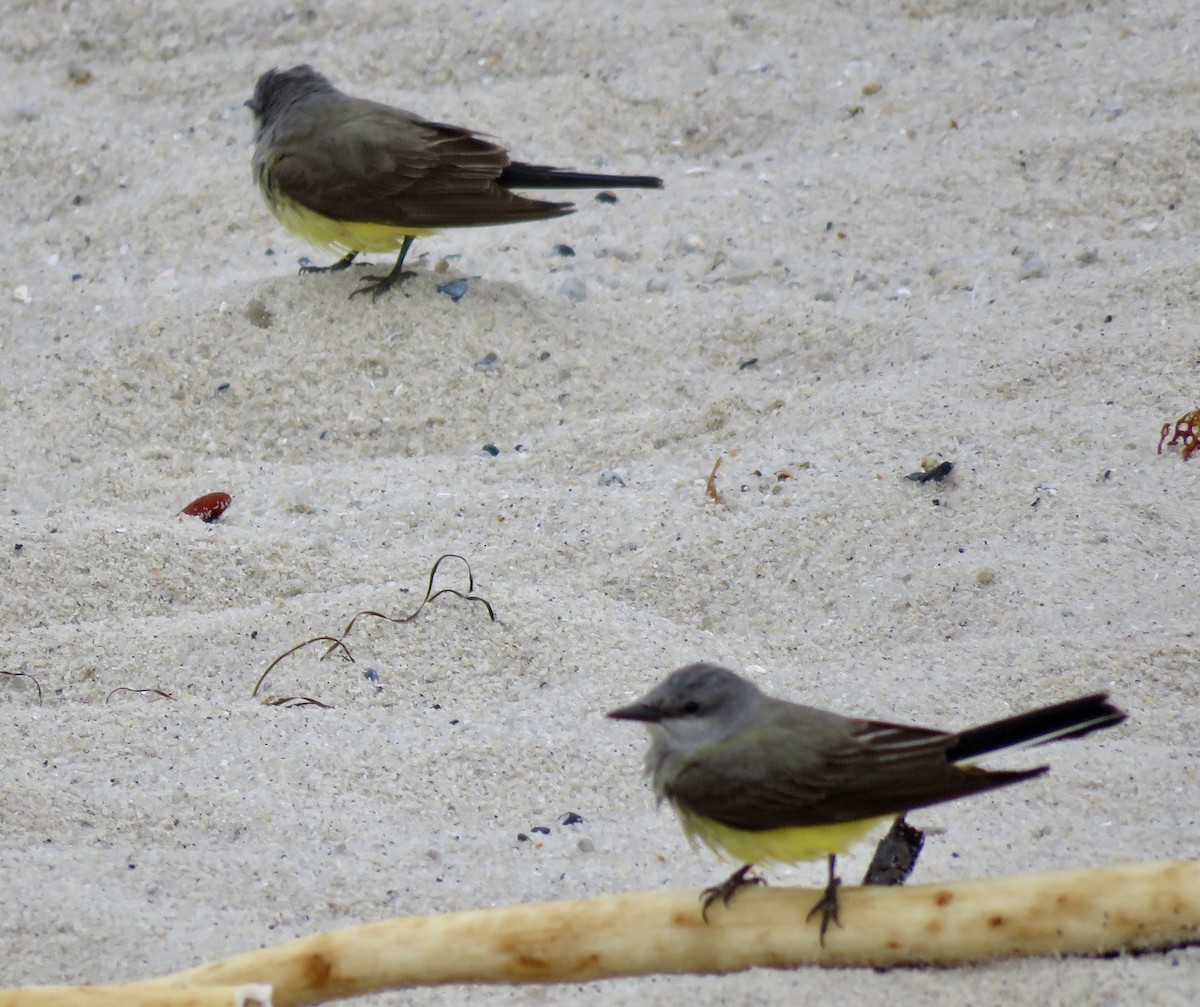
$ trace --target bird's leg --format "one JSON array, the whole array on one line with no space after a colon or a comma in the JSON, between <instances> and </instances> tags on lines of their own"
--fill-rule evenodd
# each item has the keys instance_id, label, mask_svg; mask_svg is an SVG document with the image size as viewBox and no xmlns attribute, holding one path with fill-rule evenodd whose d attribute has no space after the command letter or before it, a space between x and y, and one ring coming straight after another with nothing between
<instances>
[{"instance_id":1,"label":"bird's leg","mask_svg":"<svg viewBox=\"0 0 1200 1007\"><path fill-rule=\"evenodd\" d=\"M387 276L373 275L363 277L359 287L350 294L351 298L359 294L370 292L373 300L377 300L379 296L396 284L408 278L416 275L414 271L402 269L408 251L414 240L413 236L409 235L405 237L395 265Z\"/></svg>"},{"instance_id":2,"label":"bird's leg","mask_svg":"<svg viewBox=\"0 0 1200 1007\"><path fill-rule=\"evenodd\" d=\"M831 921L841 927L839 916L838 889L841 883L835 872L836 856L831 854L828 859L828 881L822 896L812 908L806 917L806 922L819 913L821 917L819 936L820 946L824 947L826 933Z\"/></svg>"},{"instance_id":3,"label":"bird's leg","mask_svg":"<svg viewBox=\"0 0 1200 1007\"><path fill-rule=\"evenodd\" d=\"M307 264L300 266L300 274L316 273L337 272L344 270L350 266L358 254L357 250L349 253L335 263L327 266L315 266Z\"/></svg>"},{"instance_id":4,"label":"bird's leg","mask_svg":"<svg viewBox=\"0 0 1200 1007\"><path fill-rule=\"evenodd\" d=\"M923 845L925 833L907 823L903 814L893 822L889 831L880 841L862 883L866 885L900 885L908 878L915 866Z\"/></svg>"},{"instance_id":5,"label":"bird's leg","mask_svg":"<svg viewBox=\"0 0 1200 1007\"><path fill-rule=\"evenodd\" d=\"M766 880L758 875L747 877L748 872L753 868L753 864L746 864L739 868L727 879L719 885L706 888L702 891L700 898L703 919L706 924L708 920L707 913L713 902L720 899L727 908L731 899L738 889L742 887L766 884Z\"/></svg>"}]
</instances>

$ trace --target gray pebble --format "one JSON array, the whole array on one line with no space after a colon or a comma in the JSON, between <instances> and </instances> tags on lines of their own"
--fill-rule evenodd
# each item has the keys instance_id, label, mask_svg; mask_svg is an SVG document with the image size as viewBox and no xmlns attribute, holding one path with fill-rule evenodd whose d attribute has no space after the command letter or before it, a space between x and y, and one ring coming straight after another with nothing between
<instances>
[{"instance_id":1,"label":"gray pebble","mask_svg":"<svg viewBox=\"0 0 1200 1007\"><path fill-rule=\"evenodd\" d=\"M609 258L626 263L633 261L635 257L633 253L624 248L607 246L596 250L595 255L599 259Z\"/></svg>"},{"instance_id":2,"label":"gray pebble","mask_svg":"<svg viewBox=\"0 0 1200 1007\"><path fill-rule=\"evenodd\" d=\"M657 293L666 292L669 288L669 284L665 276L657 274L649 279L646 285L646 291L650 293Z\"/></svg>"},{"instance_id":3,"label":"gray pebble","mask_svg":"<svg viewBox=\"0 0 1200 1007\"><path fill-rule=\"evenodd\" d=\"M562 283L559 288L558 293L572 301L578 303L587 299L587 290L583 281L577 277L567 277Z\"/></svg>"},{"instance_id":4,"label":"gray pebble","mask_svg":"<svg viewBox=\"0 0 1200 1007\"><path fill-rule=\"evenodd\" d=\"M1042 278L1048 275L1049 267L1046 261L1037 253L1031 255L1023 261L1020 267L1018 277L1019 281L1035 278Z\"/></svg>"}]
</instances>

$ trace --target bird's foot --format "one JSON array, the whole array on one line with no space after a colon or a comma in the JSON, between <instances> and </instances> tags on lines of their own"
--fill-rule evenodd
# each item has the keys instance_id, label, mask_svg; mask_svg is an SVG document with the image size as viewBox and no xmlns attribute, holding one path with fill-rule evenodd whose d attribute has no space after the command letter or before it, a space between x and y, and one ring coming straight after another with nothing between
<instances>
[{"instance_id":1,"label":"bird's foot","mask_svg":"<svg viewBox=\"0 0 1200 1007\"><path fill-rule=\"evenodd\" d=\"M706 888L702 892L700 898L703 922L708 923L708 911L712 904L719 899L727 908L733 896L740 888L750 886L767 884L766 880L760 876L756 875L747 876L753 865L746 864L733 873L730 877L720 884Z\"/></svg>"},{"instance_id":2,"label":"bird's foot","mask_svg":"<svg viewBox=\"0 0 1200 1007\"><path fill-rule=\"evenodd\" d=\"M806 916L806 923L819 913L820 917L819 942L823 949L825 942L825 936L831 922L840 927L838 891L842 881L834 874L831 866L827 885L822 895Z\"/></svg>"},{"instance_id":3,"label":"bird's foot","mask_svg":"<svg viewBox=\"0 0 1200 1007\"><path fill-rule=\"evenodd\" d=\"M358 253L354 252L347 255L333 264L326 266L315 266L302 259L300 270L300 274L340 272L344 270L352 264Z\"/></svg>"},{"instance_id":4,"label":"bird's foot","mask_svg":"<svg viewBox=\"0 0 1200 1007\"><path fill-rule=\"evenodd\" d=\"M361 294L370 293L373 301L377 300L380 296L391 288L416 275L416 271L408 270L403 270L385 275L371 275L362 277L360 284L349 296L353 297Z\"/></svg>"}]
</instances>

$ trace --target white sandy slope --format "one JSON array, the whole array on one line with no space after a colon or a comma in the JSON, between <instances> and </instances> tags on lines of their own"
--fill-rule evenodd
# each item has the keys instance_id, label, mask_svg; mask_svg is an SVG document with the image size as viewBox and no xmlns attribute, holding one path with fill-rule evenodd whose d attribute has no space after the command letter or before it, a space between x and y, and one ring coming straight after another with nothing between
<instances>
[{"instance_id":1,"label":"white sandy slope","mask_svg":"<svg viewBox=\"0 0 1200 1007\"><path fill-rule=\"evenodd\" d=\"M1155 452L1160 426L1198 404L1197 14L1191 4L950 3L554 5L222 3L24 5L3 16L0 119L5 235L0 251L0 667L37 676L44 704L27 679L0 679L0 985L144 978L318 930L396 915L714 882L730 867L692 851L641 780L641 732L601 716L683 662L727 662L778 694L852 712L952 728L1101 688L1132 714L1122 729L1044 751L1054 771L1021 787L915 815L932 836L914 881L1197 855L1197 502L1200 462ZM305 60L351 91L495 134L522 160L664 176L667 188L602 205L581 193L578 214L546 224L446 233L417 242L419 277L378 303L346 299L355 276L296 276L308 248L275 225L251 184L248 97L260 71ZM371 997L369 1003L628 1003L1191 1004L1200 977L1196 950L1135 959L1008 962L952 972L762 972L487 991L458 988ZM439 553L464 553L500 618L444 598L410 626L365 625L351 639L355 665L296 654L267 679L269 695L312 694L335 709L267 709L248 694L268 661L307 636L336 632L356 609L412 610ZM174 516L185 502L218 489L235 500L217 525ZM948 484L904 481L927 455L957 463ZM823 868L804 864L771 880L816 885ZM165 689L172 702L107 694L119 686ZM458 304L434 288L455 275L472 278ZM705 477L722 452L719 504L705 496ZM582 303L559 292L568 279L586 285Z\"/></svg>"}]
</instances>

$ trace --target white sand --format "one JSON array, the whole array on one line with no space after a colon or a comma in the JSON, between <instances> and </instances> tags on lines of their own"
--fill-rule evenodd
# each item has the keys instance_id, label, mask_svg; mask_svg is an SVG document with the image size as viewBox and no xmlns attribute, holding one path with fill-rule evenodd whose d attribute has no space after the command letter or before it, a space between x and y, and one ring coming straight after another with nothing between
<instances>
[{"instance_id":1,"label":"white sand","mask_svg":"<svg viewBox=\"0 0 1200 1007\"><path fill-rule=\"evenodd\" d=\"M730 868L692 851L641 780L642 734L601 716L682 663L702 658L729 663L778 694L840 709L952 728L1103 687L1132 715L1124 728L1046 751L1054 772L1021 787L914 815L932 836L914 881L1195 855L1198 811L1197 460L1155 454L1159 427L1197 404L1197 15L1192 4L848 4L791 1L723 10L685 0L638 5L406 6L222 3L37 5L3 16L0 80L6 239L0 252L0 612L0 666L40 680L0 679L0 985L140 979L327 928L398 915L714 882ZM355 276L296 276L298 257L323 258L276 226L251 183L248 96L260 71L309 60L345 89L495 134L521 159L664 176L667 186L545 224L443 234L417 242L419 278L376 304L346 298ZM952 972L770 972L490 991L455 988L370 998L369 1003L624 1003L1193 1004L1200 951L1128 959L1014 962ZM248 696L269 660L309 635L336 632L357 608L412 609L437 554L464 553L501 620L444 598L408 627L365 626L351 638L356 665L296 654L267 679L270 695L313 694L336 709L271 710ZM220 489L235 499L217 525L174 516L191 498ZM925 455L957 462L951 484L904 482ZM177 702L105 696L118 686L166 689ZM704 496L705 476L723 451L720 505ZM819 864L772 876L775 883L818 884ZM454 275L473 279L457 305L434 287ZM558 292L572 277L587 285L582 304ZM246 317L256 299L272 316L266 329ZM1046 274L1018 278L1032 255ZM858 878L869 848L843 866Z\"/></svg>"}]
</instances>

